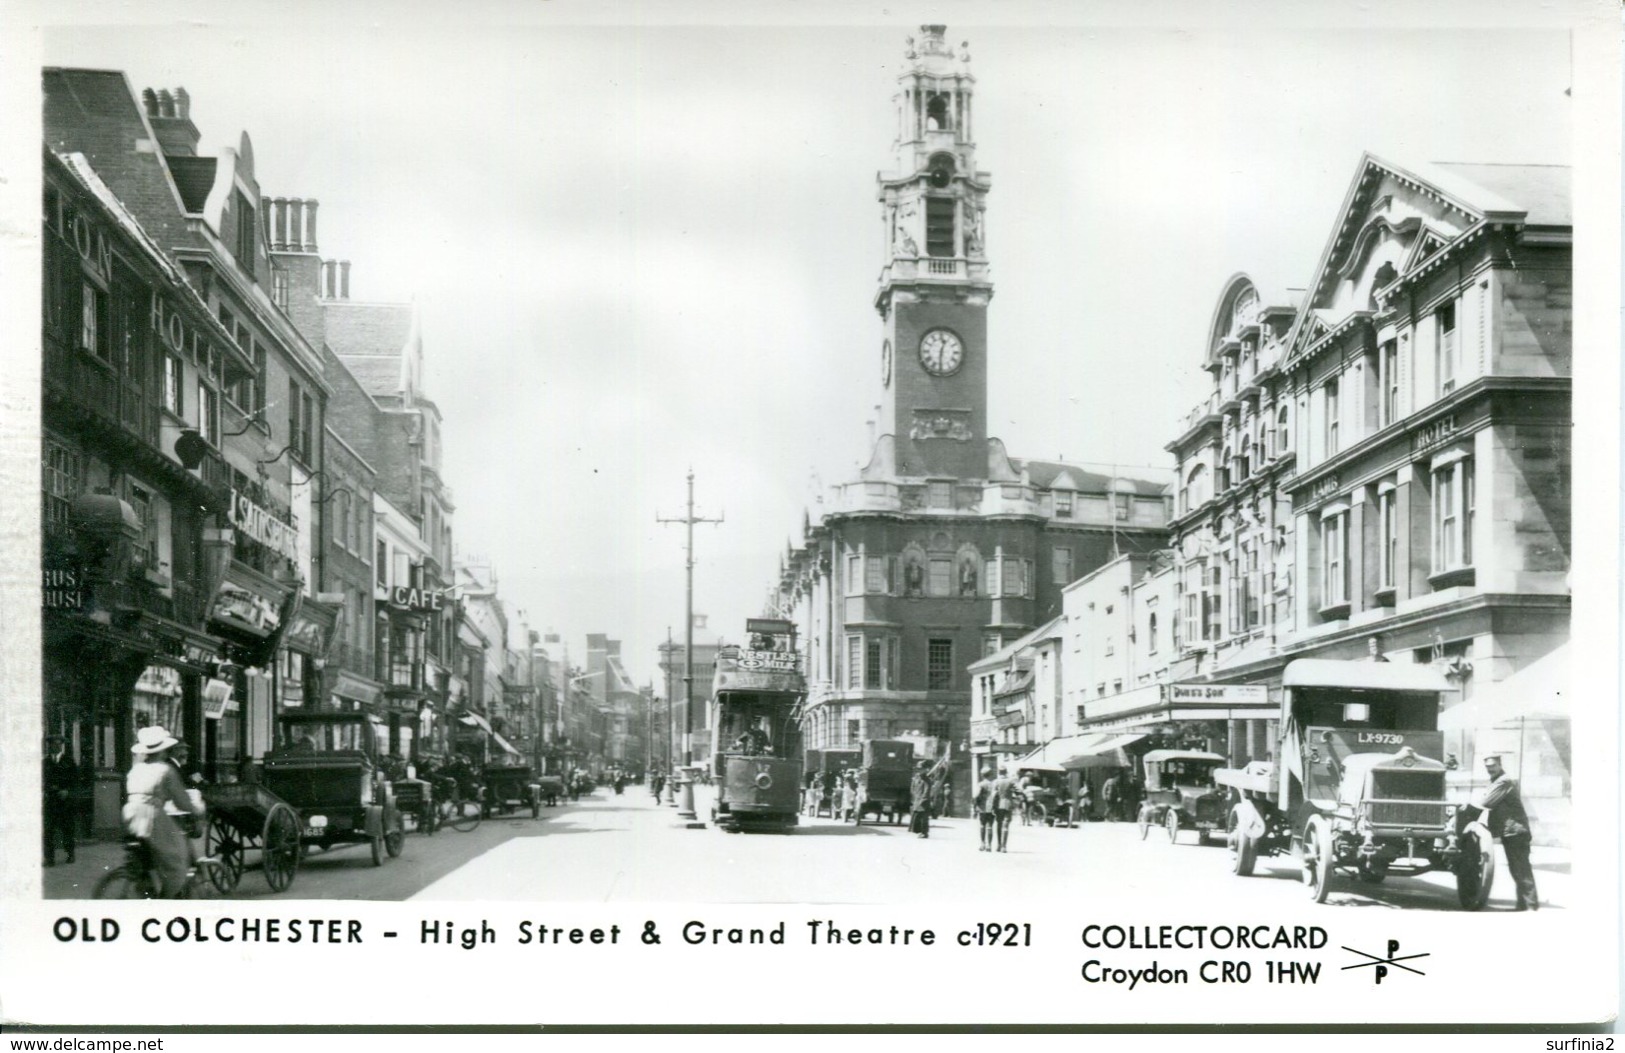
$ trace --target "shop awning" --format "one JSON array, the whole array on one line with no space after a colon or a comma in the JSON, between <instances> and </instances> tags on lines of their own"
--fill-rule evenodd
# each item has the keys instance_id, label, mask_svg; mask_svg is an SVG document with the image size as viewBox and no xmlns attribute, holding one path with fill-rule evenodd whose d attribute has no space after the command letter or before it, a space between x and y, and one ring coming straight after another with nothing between
<instances>
[{"instance_id":1,"label":"shop awning","mask_svg":"<svg viewBox=\"0 0 1625 1053\"><path fill-rule=\"evenodd\" d=\"M1093 733L1062 737L1051 740L1020 759L1018 763L1051 765L1069 769L1128 766L1128 759L1122 752L1124 748L1146 737L1144 733Z\"/></svg>"},{"instance_id":2,"label":"shop awning","mask_svg":"<svg viewBox=\"0 0 1625 1053\"><path fill-rule=\"evenodd\" d=\"M504 751L515 756L524 756L521 752L495 731L484 717L471 711L467 711L457 718L463 724L480 728Z\"/></svg>"}]
</instances>

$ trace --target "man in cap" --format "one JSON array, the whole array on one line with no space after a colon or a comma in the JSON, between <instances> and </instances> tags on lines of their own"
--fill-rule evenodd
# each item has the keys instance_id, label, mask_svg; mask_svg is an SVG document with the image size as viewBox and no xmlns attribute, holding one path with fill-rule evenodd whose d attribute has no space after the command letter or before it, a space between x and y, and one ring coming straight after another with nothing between
<instances>
[{"instance_id":1,"label":"man in cap","mask_svg":"<svg viewBox=\"0 0 1625 1053\"><path fill-rule=\"evenodd\" d=\"M65 850L67 864L75 862L74 811L73 796L79 784L79 768L67 750L65 738L60 733L47 736L44 753L42 782L43 800L43 832L44 866L55 866L56 847L60 844Z\"/></svg>"},{"instance_id":2,"label":"man in cap","mask_svg":"<svg viewBox=\"0 0 1625 1053\"><path fill-rule=\"evenodd\" d=\"M1529 858L1532 839L1532 833L1516 780L1506 773L1499 754L1487 754L1483 760L1490 783L1475 793L1467 810L1469 817L1487 812L1486 824L1492 835L1501 842L1509 870L1516 887L1516 910L1539 910L1535 879Z\"/></svg>"},{"instance_id":3,"label":"man in cap","mask_svg":"<svg viewBox=\"0 0 1625 1053\"><path fill-rule=\"evenodd\" d=\"M910 795L911 816L910 829L919 837L928 838L930 826L930 801L932 785L930 774L931 763L926 760L920 760L911 782Z\"/></svg>"}]
</instances>

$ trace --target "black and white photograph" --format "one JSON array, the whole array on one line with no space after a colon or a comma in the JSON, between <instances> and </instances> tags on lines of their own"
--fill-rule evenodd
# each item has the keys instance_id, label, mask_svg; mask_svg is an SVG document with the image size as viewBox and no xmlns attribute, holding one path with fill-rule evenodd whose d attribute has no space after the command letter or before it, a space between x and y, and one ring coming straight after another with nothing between
<instances>
[{"instance_id":1,"label":"black and white photograph","mask_svg":"<svg viewBox=\"0 0 1625 1053\"><path fill-rule=\"evenodd\" d=\"M0 377L5 711L0 716L0 1023L10 1029L364 1027L1403 1027L1612 1029L1619 1001L1620 30L1617 6L1583 0L1552 4L971 4L211 4L167 0L149 6L20 4L4 16L4 375ZM115 988L88 1002L64 978L135 971L192 976L184 1007ZM995 976L1010 998L950 994ZM1485 986L1503 956L1519 978Z\"/></svg>"}]
</instances>

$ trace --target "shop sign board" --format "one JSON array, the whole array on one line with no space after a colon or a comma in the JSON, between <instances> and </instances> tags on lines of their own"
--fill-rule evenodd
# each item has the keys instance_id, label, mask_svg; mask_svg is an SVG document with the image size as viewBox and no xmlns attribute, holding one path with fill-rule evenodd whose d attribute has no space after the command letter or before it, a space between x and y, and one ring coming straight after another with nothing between
<instances>
[{"instance_id":1,"label":"shop sign board","mask_svg":"<svg viewBox=\"0 0 1625 1053\"><path fill-rule=\"evenodd\" d=\"M1260 684L1177 684L1168 684L1166 699L1170 704L1227 706L1268 704L1269 700L1267 686Z\"/></svg>"}]
</instances>

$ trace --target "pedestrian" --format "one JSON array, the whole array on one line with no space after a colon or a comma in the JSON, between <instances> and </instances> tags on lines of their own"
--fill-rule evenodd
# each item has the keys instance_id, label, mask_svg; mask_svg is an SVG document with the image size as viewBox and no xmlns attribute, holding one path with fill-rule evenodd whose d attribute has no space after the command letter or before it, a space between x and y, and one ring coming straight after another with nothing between
<instances>
[{"instance_id":1,"label":"pedestrian","mask_svg":"<svg viewBox=\"0 0 1625 1053\"><path fill-rule=\"evenodd\" d=\"M164 804L171 803L185 812L202 817L203 807L190 796L178 771L169 761L168 751L179 742L160 726L138 729L136 744L130 748L136 759L126 779L126 801L121 815L127 835L146 841L151 849L163 897L174 897L185 885L191 860L189 848L180 828L164 811Z\"/></svg>"},{"instance_id":2,"label":"pedestrian","mask_svg":"<svg viewBox=\"0 0 1625 1053\"><path fill-rule=\"evenodd\" d=\"M191 843L204 837L204 831L198 819L204 804L200 788L203 778L190 767L190 746L183 740L178 740L169 751L168 762L181 777L187 795L195 809L191 811L182 810L172 802L165 802L163 806L165 813L176 822L185 836L190 865L196 865L200 857L199 849Z\"/></svg>"},{"instance_id":3,"label":"pedestrian","mask_svg":"<svg viewBox=\"0 0 1625 1053\"><path fill-rule=\"evenodd\" d=\"M74 796L78 789L80 778L79 767L67 749L65 738L57 733L47 736L43 759L42 791L43 795L43 831L44 867L55 866L56 849L59 845L66 851L66 863L75 863Z\"/></svg>"},{"instance_id":4,"label":"pedestrian","mask_svg":"<svg viewBox=\"0 0 1625 1053\"><path fill-rule=\"evenodd\" d=\"M1076 799L1076 816L1078 822L1088 821L1092 816L1092 792L1086 777L1080 777L1078 787Z\"/></svg>"},{"instance_id":5,"label":"pedestrian","mask_svg":"<svg viewBox=\"0 0 1625 1053\"><path fill-rule=\"evenodd\" d=\"M1501 842L1509 871L1514 881L1516 890L1515 911L1539 910L1535 878L1530 862L1532 832L1517 782L1503 768L1501 754L1490 754L1484 757L1485 770L1490 780L1489 784L1474 794L1467 810L1470 818L1480 813L1487 813L1487 825L1492 835Z\"/></svg>"},{"instance_id":6,"label":"pedestrian","mask_svg":"<svg viewBox=\"0 0 1625 1053\"><path fill-rule=\"evenodd\" d=\"M1020 776L1017 785L1021 803L1020 814L1023 825L1030 825L1031 803L1034 796L1034 779L1031 772L1023 771Z\"/></svg>"},{"instance_id":7,"label":"pedestrian","mask_svg":"<svg viewBox=\"0 0 1625 1053\"><path fill-rule=\"evenodd\" d=\"M849 770L843 782L841 807L843 822L858 819L861 806L858 777L855 771Z\"/></svg>"},{"instance_id":8,"label":"pedestrian","mask_svg":"<svg viewBox=\"0 0 1625 1053\"><path fill-rule=\"evenodd\" d=\"M1124 790L1121 772L1114 769L1103 785L1101 795L1104 808L1104 817L1106 821L1117 821L1120 817L1120 812Z\"/></svg>"},{"instance_id":9,"label":"pedestrian","mask_svg":"<svg viewBox=\"0 0 1625 1053\"><path fill-rule=\"evenodd\" d=\"M994 782L994 770L990 767L982 770L973 794L973 807L979 823L980 846L979 851L989 852L993 851L995 825L996 819L993 790Z\"/></svg>"},{"instance_id":10,"label":"pedestrian","mask_svg":"<svg viewBox=\"0 0 1625 1053\"><path fill-rule=\"evenodd\" d=\"M921 760L911 782L910 806L911 810L910 831L922 838L928 838L930 827L930 804L932 781L929 774L931 765L929 761Z\"/></svg>"},{"instance_id":11,"label":"pedestrian","mask_svg":"<svg viewBox=\"0 0 1625 1053\"><path fill-rule=\"evenodd\" d=\"M1012 814L1018 803L1019 791L1016 781L1006 772L998 777L994 782L991 789L995 813L997 851L1006 853Z\"/></svg>"}]
</instances>

